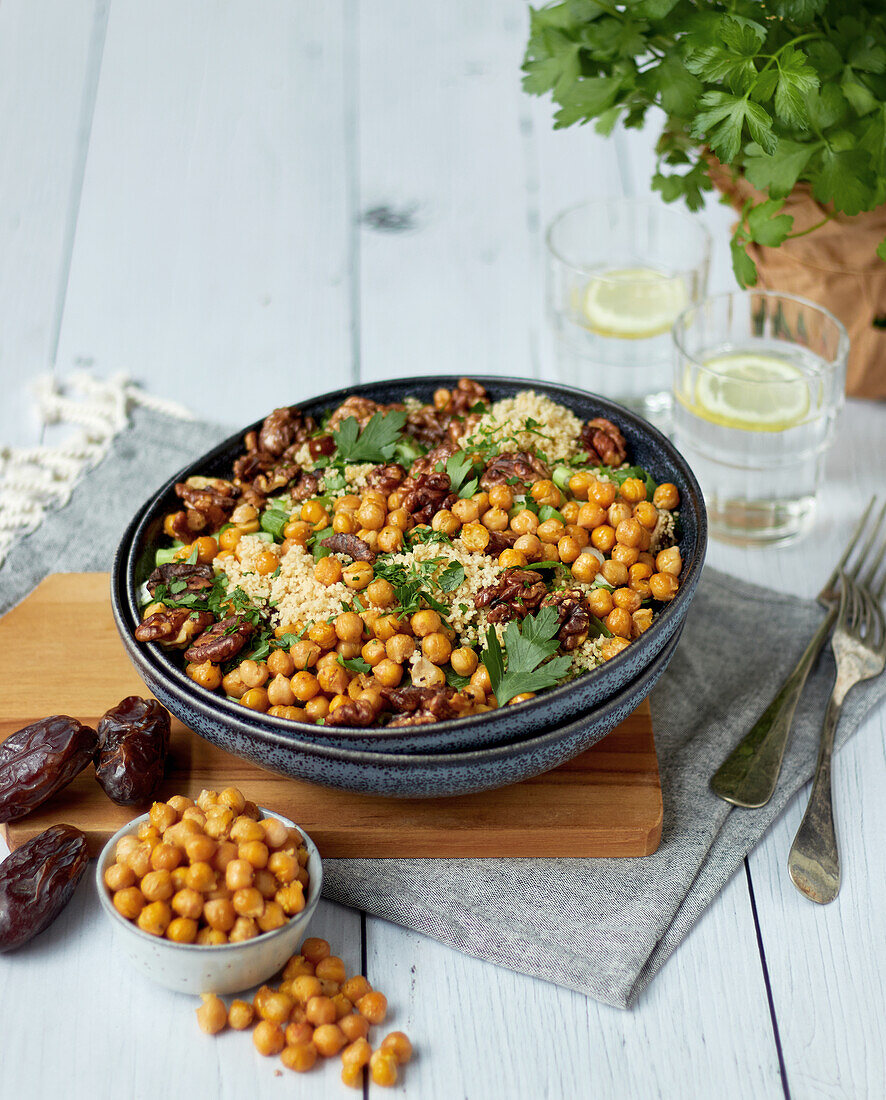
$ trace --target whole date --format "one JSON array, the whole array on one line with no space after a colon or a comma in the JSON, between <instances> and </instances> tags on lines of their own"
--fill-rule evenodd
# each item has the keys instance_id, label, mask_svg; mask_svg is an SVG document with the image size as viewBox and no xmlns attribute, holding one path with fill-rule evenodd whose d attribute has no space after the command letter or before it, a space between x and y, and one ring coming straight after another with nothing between
<instances>
[{"instance_id":1,"label":"whole date","mask_svg":"<svg viewBox=\"0 0 886 1100\"><path fill-rule=\"evenodd\" d=\"M32 724L11 735L0 747L0 823L13 821L29 813L66 785L91 762L97 746L97 735L95 730L66 715L54 715Z\"/></svg>"},{"instance_id":2,"label":"whole date","mask_svg":"<svg viewBox=\"0 0 886 1100\"><path fill-rule=\"evenodd\" d=\"M96 777L110 799L121 805L136 805L152 801L162 780L169 747L170 731L169 713L157 701L130 696L106 712L98 724L98 751L96 757Z\"/></svg>"},{"instance_id":3,"label":"whole date","mask_svg":"<svg viewBox=\"0 0 886 1100\"><path fill-rule=\"evenodd\" d=\"M7 952L18 948L48 927L69 901L88 864L89 858L86 838L80 831L68 825L54 825L17 849L0 864L0 952Z\"/></svg>"}]
</instances>

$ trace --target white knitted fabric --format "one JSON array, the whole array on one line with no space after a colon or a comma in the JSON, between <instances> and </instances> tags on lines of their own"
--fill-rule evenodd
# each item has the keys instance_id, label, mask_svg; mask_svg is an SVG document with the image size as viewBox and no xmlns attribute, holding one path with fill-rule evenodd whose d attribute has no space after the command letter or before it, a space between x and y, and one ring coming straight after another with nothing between
<instances>
[{"instance_id":1,"label":"white knitted fabric","mask_svg":"<svg viewBox=\"0 0 886 1100\"><path fill-rule=\"evenodd\" d=\"M30 448L0 447L0 566L14 541L39 527L48 507L56 509L66 504L78 480L105 457L114 438L127 424L130 410L138 404L178 419L193 420L193 415L181 405L148 394L120 372L102 380L84 371L78 371L61 380L49 375L39 378L34 387L41 425L69 425L73 430L64 441L54 446L44 445Z\"/></svg>"}]
</instances>

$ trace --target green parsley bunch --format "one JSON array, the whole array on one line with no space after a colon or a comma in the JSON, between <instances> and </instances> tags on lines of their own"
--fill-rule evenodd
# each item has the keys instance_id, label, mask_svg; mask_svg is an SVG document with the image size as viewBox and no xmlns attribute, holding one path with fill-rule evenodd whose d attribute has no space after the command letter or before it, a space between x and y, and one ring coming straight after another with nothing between
<instances>
[{"instance_id":1,"label":"green parsley bunch","mask_svg":"<svg viewBox=\"0 0 886 1100\"><path fill-rule=\"evenodd\" d=\"M532 11L530 37L523 66L525 90L536 95L550 94L557 105L556 128L596 120L597 131L608 135L619 121L627 127L642 127L649 107L660 107L666 117L657 146L658 162L652 185L668 202L681 198L695 211L712 185L708 172L708 151L770 197L760 203L747 202L732 240L733 267L740 286L755 285L758 273L745 248L749 242L774 248L793 235L793 218L781 212L784 200L798 182L808 183L816 200L850 216L873 209L886 201L886 6L882 0L631 0L567 0ZM876 250L886 261L886 240Z\"/></svg>"}]
</instances>

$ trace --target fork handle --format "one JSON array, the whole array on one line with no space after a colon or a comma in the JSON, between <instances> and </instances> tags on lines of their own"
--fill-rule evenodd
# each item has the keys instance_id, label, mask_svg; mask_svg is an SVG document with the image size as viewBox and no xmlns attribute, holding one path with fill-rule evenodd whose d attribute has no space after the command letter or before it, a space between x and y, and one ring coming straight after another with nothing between
<instances>
[{"instance_id":1,"label":"fork handle","mask_svg":"<svg viewBox=\"0 0 886 1100\"><path fill-rule=\"evenodd\" d=\"M840 867L832 802L831 767L835 733L842 708L842 696L835 691L829 701L824 720L815 775L807 808L789 853L788 868L793 882L802 893L817 903L826 904L835 899L840 887Z\"/></svg>"},{"instance_id":2,"label":"fork handle","mask_svg":"<svg viewBox=\"0 0 886 1100\"><path fill-rule=\"evenodd\" d=\"M712 791L726 801L743 808L759 808L770 800L777 784L795 710L806 679L832 628L838 612L837 606L833 606L811 639L795 667L765 711L748 733L723 762L710 781Z\"/></svg>"}]
</instances>

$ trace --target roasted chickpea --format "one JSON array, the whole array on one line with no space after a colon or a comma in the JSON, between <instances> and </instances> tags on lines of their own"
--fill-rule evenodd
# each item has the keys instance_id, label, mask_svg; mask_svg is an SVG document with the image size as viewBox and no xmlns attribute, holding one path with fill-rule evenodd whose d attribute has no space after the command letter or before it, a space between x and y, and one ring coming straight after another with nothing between
<instances>
[{"instance_id":1,"label":"roasted chickpea","mask_svg":"<svg viewBox=\"0 0 886 1100\"><path fill-rule=\"evenodd\" d=\"M364 660L373 667L377 666L387 655L386 648L386 644L379 639L373 638L362 646L361 651L361 655Z\"/></svg>"},{"instance_id":2,"label":"roasted chickpea","mask_svg":"<svg viewBox=\"0 0 886 1100\"><path fill-rule=\"evenodd\" d=\"M615 606L626 610L631 614L640 608L642 601L641 596L635 591L628 587L622 587L616 589L612 595Z\"/></svg>"},{"instance_id":3,"label":"roasted chickpea","mask_svg":"<svg viewBox=\"0 0 886 1100\"><path fill-rule=\"evenodd\" d=\"M363 631L363 623L359 615L352 611L341 613L334 621L333 626L339 640L347 642L360 641Z\"/></svg>"},{"instance_id":4,"label":"roasted chickpea","mask_svg":"<svg viewBox=\"0 0 886 1100\"><path fill-rule=\"evenodd\" d=\"M328 651L333 649L339 639L333 624L326 622L316 622L309 628L307 636L310 641L315 643L322 651Z\"/></svg>"},{"instance_id":5,"label":"roasted chickpea","mask_svg":"<svg viewBox=\"0 0 886 1100\"><path fill-rule=\"evenodd\" d=\"M230 1027L236 1030L243 1030L251 1025L254 1015L254 1009L252 1004L240 999L236 999L231 1003L228 1013L228 1023Z\"/></svg>"},{"instance_id":6,"label":"roasted chickpea","mask_svg":"<svg viewBox=\"0 0 886 1100\"><path fill-rule=\"evenodd\" d=\"M172 919L172 912L166 900L155 900L143 908L137 916L136 923L141 930L151 935L163 937Z\"/></svg>"},{"instance_id":7,"label":"roasted chickpea","mask_svg":"<svg viewBox=\"0 0 886 1100\"><path fill-rule=\"evenodd\" d=\"M484 551L489 542L489 530L482 523L468 522L463 527L460 536L465 547L472 552L480 552Z\"/></svg>"},{"instance_id":8,"label":"roasted chickpea","mask_svg":"<svg viewBox=\"0 0 886 1100\"><path fill-rule=\"evenodd\" d=\"M609 524L604 524L593 529L591 533L591 545L605 554L611 551L615 543L615 531Z\"/></svg>"},{"instance_id":9,"label":"roasted chickpea","mask_svg":"<svg viewBox=\"0 0 886 1100\"><path fill-rule=\"evenodd\" d=\"M440 630L441 622L440 614L433 610L422 610L412 615L410 621L410 625L413 632L416 636L422 638L430 634Z\"/></svg>"},{"instance_id":10,"label":"roasted chickpea","mask_svg":"<svg viewBox=\"0 0 886 1100\"><path fill-rule=\"evenodd\" d=\"M242 942L256 937L259 933L255 920L250 917L240 916L235 921L234 925L228 936L228 942Z\"/></svg>"},{"instance_id":11,"label":"roasted chickpea","mask_svg":"<svg viewBox=\"0 0 886 1100\"><path fill-rule=\"evenodd\" d=\"M373 667L373 674L382 686L392 688L397 686L401 681L403 674L402 666L386 657Z\"/></svg>"},{"instance_id":12,"label":"roasted chickpea","mask_svg":"<svg viewBox=\"0 0 886 1100\"><path fill-rule=\"evenodd\" d=\"M202 1003L196 1011L197 1021L201 1030L208 1034L215 1034L223 1030L227 1023L228 1013L222 1000L214 994L202 994Z\"/></svg>"},{"instance_id":13,"label":"roasted chickpea","mask_svg":"<svg viewBox=\"0 0 886 1100\"><path fill-rule=\"evenodd\" d=\"M576 521L576 524L586 530L592 530L607 523L607 512L599 505L595 502L589 502L581 505Z\"/></svg>"},{"instance_id":14,"label":"roasted chickpea","mask_svg":"<svg viewBox=\"0 0 886 1100\"><path fill-rule=\"evenodd\" d=\"M309 639L301 639L291 646L289 652L296 670L302 671L315 666L322 652L320 646L315 642Z\"/></svg>"},{"instance_id":15,"label":"roasted chickpea","mask_svg":"<svg viewBox=\"0 0 886 1100\"><path fill-rule=\"evenodd\" d=\"M346 586L357 591L362 590L368 586L372 581L373 577L373 570L369 563L361 561L356 561L345 567L342 573L342 579Z\"/></svg>"},{"instance_id":16,"label":"roasted chickpea","mask_svg":"<svg viewBox=\"0 0 886 1100\"><path fill-rule=\"evenodd\" d=\"M583 549L589 545L590 541L590 536L588 530L574 523L567 523L566 528L566 534L575 539L581 549Z\"/></svg>"},{"instance_id":17,"label":"roasted chickpea","mask_svg":"<svg viewBox=\"0 0 886 1100\"><path fill-rule=\"evenodd\" d=\"M449 659L452 649L451 644L446 636L440 632L435 632L423 637L421 645L422 653L433 663L439 666L445 664Z\"/></svg>"},{"instance_id":18,"label":"roasted chickpea","mask_svg":"<svg viewBox=\"0 0 886 1100\"><path fill-rule=\"evenodd\" d=\"M455 535L461 527L461 523L455 515L447 509L442 509L433 516L431 523L432 530L441 532L451 537Z\"/></svg>"},{"instance_id":19,"label":"roasted chickpea","mask_svg":"<svg viewBox=\"0 0 886 1100\"><path fill-rule=\"evenodd\" d=\"M308 701L305 706L306 720L310 722L317 722L318 720L327 716L329 712L329 702L323 695L318 695Z\"/></svg>"},{"instance_id":20,"label":"roasted chickpea","mask_svg":"<svg viewBox=\"0 0 886 1100\"><path fill-rule=\"evenodd\" d=\"M476 522L479 518L480 512L477 504L474 500L458 499L452 506L452 513L460 524L464 524Z\"/></svg>"},{"instance_id":21,"label":"roasted chickpea","mask_svg":"<svg viewBox=\"0 0 886 1100\"><path fill-rule=\"evenodd\" d=\"M641 608L632 613L632 638L638 637L652 626L652 608Z\"/></svg>"},{"instance_id":22,"label":"roasted chickpea","mask_svg":"<svg viewBox=\"0 0 886 1100\"><path fill-rule=\"evenodd\" d=\"M389 553L399 552L403 547L403 537L402 530L394 525L388 525L378 532L377 547L380 552Z\"/></svg>"},{"instance_id":23,"label":"roasted chickpea","mask_svg":"<svg viewBox=\"0 0 886 1100\"><path fill-rule=\"evenodd\" d=\"M496 484L489 488L489 497L490 505L494 508L498 508L507 511L514 506L514 495L511 486L504 484Z\"/></svg>"},{"instance_id":24,"label":"roasted chickpea","mask_svg":"<svg viewBox=\"0 0 886 1100\"><path fill-rule=\"evenodd\" d=\"M605 562L601 569L601 573L608 584L615 588L622 587L628 584L628 567L622 563L610 560Z\"/></svg>"},{"instance_id":25,"label":"roasted chickpea","mask_svg":"<svg viewBox=\"0 0 886 1100\"><path fill-rule=\"evenodd\" d=\"M172 897L174 890L170 872L166 870L155 870L149 872L142 877L140 887L142 893L148 902L167 901Z\"/></svg>"},{"instance_id":26,"label":"roasted chickpea","mask_svg":"<svg viewBox=\"0 0 886 1100\"><path fill-rule=\"evenodd\" d=\"M470 684L473 688L481 690L485 695L489 695L492 691L492 687L487 668L484 664L478 664L475 672L471 675Z\"/></svg>"},{"instance_id":27,"label":"roasted chickpea","mask_svg":"<svg viewBox=\"0 0 886 1100\"><path fill-rule=\"evenodd\" d=\"M239 701L244 707L266 713L270 705L267 691L263 688L252 688L245 692Z\"/></svg>"},{"instance_id":28,"label":"roasted chickpea","mask_svg":"<svg viewBox=\"0 0 886 1100\"><path fill-rule=\"evenodd\" d=\"M186 674L195 682L209 690L215 691L222 685L222 675L219 667L208 660L199 664L188 663L186 667Z\"/></svg>"},{"instance_id":29,"label":"roasted chickpea","mask_svg":"<svg viewBox=\"0 0 886 1100\"><path fill-rule=\"evenodd\" d=\"M547 479L543 479L536 482L531 486L530 495L535 502L540 505L549 505L556 508L561 504L563 497L560 491L553 481Z\"/></svg>"},{"instance_id":30,"label":"roasted chickpea","mask_svg":"<svg viewBox=\"0 0 886 1100\"><path fill-rule=\"evenodd\" d=\"M679 583L676 577L670 573L659 572L652 575L649 580L650 592L652 598L660 602L670 602L676 595L679 587Z\"/></svg>"},{"instance_id":31,"label":"roasted chickpea","mask_svg":"<svg viewBox=\"0 0 886 1100\"><path fill-rule=\"evenodd\" d=\"M680 502L679 492L676 486L671 483L662 483L654 490L652 501L656 508L669 511L677 508Z\"/></svg>"},{"instance_id":32,"label":"roasted chickpea","mask_svg":"<svg viewBox=\"0 0 886 1100\"><path fill-rule=\"evenodd\" d=\"M279 1025L268 1020L261 1020L253 1030L253 1043L258 1052L264 1056L268 1056L280 1053L283 1049L285 1044L283 1031Z\"/></svg>"},{"instance_id":33,"label":"roasted chickpea","mask_svg":"<svg viewBox=\"0 0 886 1100\"><path fill-rule=\"evenodd\" d=\"M117 863L113 863L106 870L103 877L105 883L112 893L131 887L135 884L136 878L135 874L130 867Z\"/></svg>"},{"instance_id":34,"label":"roasted chickpea","mask_svg":"<svg viewBox=\"0 0 886 1100\"><path fill-rule=\"evenodd\" d=\"M592 590L588 596L588 602L592 612L597 618L604 619L608 616L613 609L614 605L612 594L605 588L600 587Z\"/></svg>"},{"instance_id":35,"label":"roasted chickpea","mask_svg":"<svg viewBox=\"0 0 886 1100\"><path fill-rule=\"evenodd\" d=\"M346 1044L346 1038L336 1023L326 1023L316 1028L313 1037L313 1043L319 1053L324 1057L335 1057Z\"/></svg>"},{"instance_id":36,"label":"roasted chickpea","mask_svg":"<svg viewBox=\"0 0 886 1100\"><path fill-rule=\"evenodd\" d=\"M615 528L623 521L632 517L633 511L631 505L623 501L617 501L611 505L607 511L607 522Z\"/></svg>"},{"instance_id":37,"label":"roasted chickpea","mask_svg":"<svg viewBox=\"0 0 886 1100\"><path fill-rule=\"evenodd\" d=\"M471 498L477 505L480 516L481 515L490 508L488 491L480 491L472 496Z\"/></svg>"},{"instance_id":38,"label":"roasted chickpea","mask_svg":"<svg viewBox=\"0 0 886 1100\"><path fill-rule=\"evenodd\" d=\"M553 518L540 523L536 531L537 537L543 542L555 543L565 535L565 525L558 520Z\"/></svg>"},{"instance_id":39,"label":"roasted chickpea","mask_svg":"<svg viewBox=\"0 0 886 1100\"><path fill-rule=\"evenodd\" d=\"M332 1000L326 996L320 995L309 998L305 1006L306 1021L316 1027L323 1024L336 1023L336 1012Z\"/></svg>"},{"instance_id":40,"label":"roasted chickpea","mask_svg":"<svg viewBox=\"0 0 886 1100\"><path fill-rule=\"evenodd\" d=\"M315 675L307 671L300 671L293 676L290 682L294 697L301 702L307 702L315 697L320 690L319 683Z\"/></svg>"},{"instance_id":41,"label":"roasted chickpea","mask_svg":"<svg viewBox=\"0 0 886 1100\"><path fill-rule=\"evenodd\" d=\"M629 612L623 608L615 606L606 618L605 622L607 627L613 634L623 638L630 638L631 632L631 617Z\"/></svg>"},{"instance_id":42,"label":"roasted chickpea","mask_svg":"<svg viewBox=\"0 0 886 1100\"><path fill-rule=\"evenodd\" d=\"M539 525L539 520L537 514L527 508L523 508L514 515L510 522L510 529L520 535L534 535Z\"/></svg>"},{"instance_id":43,"label":"roasted chickpea","mask_svg":"<svg viewBox=\"0 0 886 1100\"><path fill-rule=\"evenodd\" d=\"M303 1041L285 1046L281 1054L281 1061L284 1066L296 1072L307 1072L314 1066L318 1057L318 1050L311 1041Z\"/></svg>"},{"instance_id":44,"label":"roasted chickpea","mask_svg":"<svg viewBox=\"0 0 886 1100\"><path fill-rule=\"evenodd\" d=\"M526 556L522 551L515 547L503 550L498 558L498 564L504 568L520 568L525 567L528 563Z\"/></svg>"},{"instance_id":45,"label":"roasted chickpea","mask_svg":"<svg viewBox=\"0 0 886 1100\"><path fill-rule=\"evenodd\" d=\"M377 1050L370 1056L370 1071L373 1082L381 1087L391 1087L396 1083L398 1074L396 1057L392 1051Z\"/></svg>"},{"instance_id":46,"label":"roasted chickpea","mask_svg":"<svg viewBox=\"0 0 886 1100\"><path fill-rule=\"evenodd\" d=\"M212 859L210 869L214 869L219 872L224 872L231 861L237 858L237 845L228 839L219 839L215 854ZM229 829L229 825L225 827L225 834ZM212 821L217 820L213 817Z\"/></svg>"},{"instance_id":47,"label":"roasted chickpea","mask_svg":"<svg viewBox=\"0 0 886 1100\"><path fill-rule=\"evenodd\" d=\"M254 867L247 859L240 856L238 851L238 858L231 860L225 867L225 884L230 891L235 891L252 886L254 881Z\"/></svg>"},{"instance_id":48,"label":"roasted chickpea","mask_svg":"<svg viewBox=\"0 0 886 1100\"><path fill-rule=\"evenodd\" d=\"M357 525L351 513L344 511L340 511L333 516L331 525L334 533L353 534L357 529Z\"/></svg>"},{"instance_id":49,"label":"roasted chickpea","mask_svg":"<svg viewBox=\"0 0 886 1100\"><path fill-rule=\"evenodd\" d=\"M117 890L112 897L112 904L122 916L129 920L134 920L138 917L145 905L145 899L138 887L130 886Z\"/></svg>"},{"instance_id":50,"label":"roasted chickpea","mask_svg":"<svg viewBox=\"0 0 886 1100\"><path fill-rule=\"evenodd\" d=\"M669 574L678 577L682 569L682 561L679 547L673 546L660 551L656 557L655 562L655 570L660 573Z\"/></svg>"},{"instance_id":51,"label":"roasted chickpea","mask_svg":"<svg viewBox=\"0 0 886 1100\"><path fill-rule=\"evenodd\" d=\"M450 662L454 671L459 675L464 676L472 676L476 670L478 665L478 656L474 649L467 646L463 646L452 650L450 657Z\"/></svg>"},{"instance_id":52,"label":"roasted chickpea","mask_svg":"<svg viewBox=\"0 0 886 1100\"><path fill-rule=\"evenodd\" d=\"M269 671L272 676L282 675L286 677L292 677L294 670L294 663L290 654L285 649L274 649L267 659L267 666Z\"/></svg>"},{"instance_id":53,"label":"roasted chickpea","mask_svg":"<svg viewBox=\"0 0 886 1100\"><path fill-rule=\"evenodd\" d=\"M508 512L500 508L491 508L482 515L481 520L482 525L491 531L502 531L506 530L509 524Z\"/></svg>"},{"instance_id":54,"label":"roasted chickpea","mask_svg":"<svg viewBox=\"0 0 886 1100\"><path fill-rule=\"evenodd\" d=\"M616 500L617 488L612 482L600 480L596 477L589 490L588 500L594 502L602 508L607 509Z\"/></svg>"},{"instance_id":55,"label":"roasted chickpea","mask_svg":"<svg viewBox=\"0 0 886 1100\"><path fill-rule=\"evenodd\" d=\"M283 527L283 534L286 539L298 544L304 547L313 532L313 525L298 519L292 519Z\"/></svg>"},{"instance_id":56,"label":"roasted chickpea","mask_svg":"<svg viewBox=\"0 0 886 1100\"><path fill-rule=\"evenodd\" d=\"M359 1038L367 1036L369 1029L369 1021L364 1017L355 1013L356 1014L346 1015L338 1020L338 1025L348 1041L352 1042Z\"/></svg>"},{"instance_id":57,"label":"roasted chickpea","mask_svg":"<svg viewBox=\"0 0 886 1100\"><path fill-rule=\"evenodd\" d=\"M333 512L346 511L356 511L359 507L361 503L360 497L354 494L347 494L336 499L333 505Z\"/></svg>"},{"instance_id":58,"label":"roasted chickpea","mask_svg":"<svg viewBox=\"0 0 886 1100\"><path fill-rule=\"evenodd\" d=\"M627 547L618 541L611 551L611 559L630 567L638 561L640 552L637 547Z\"/></svg>"},{"instance_id":59,"label":"roasted chickpea","mask_svg":"<svg viewBox=\"0 0 886 1100\"><path fill-rule=\"evenodd\" d=\"M567 564L574 563L581 554L581 548L576 540L569 535L565 535L557 542L557 548L559 560Z\"/></svg>"},{"instance_id":60,"label":"roasted chickpea","mask_svg":"<svg viewBox=\"0 0 886 1100\"><path fill-rule=\"evenodd\" d=\"M654 530L658 522L658 512L654 505L648 501L641 501L634 506L633 515L636 520L644 527L650 531Z\"/></svg>"},{"instance_id":61,"label":"roasted chickpea","mask_svg":"<svg viewBox=\"0 0 886 1100\"><path fill-rule=\"evenodd\" d=\"M341 983L346 980L346 972L343 960L339 957L330 954L315 961L315 974L318 979L326 980ZM302 946L305 951L306 944Z\"/></svg>"},{"instance_id":62,"label":"roasted chickpea","mask_svg":"<svg viewBox=\"0 0 886 1100\"><path fill-rule=\"evenodd\" d=\"M152 849L150 860L153 870L164 870L170 872L183 862L184 854L181 849L176 845L161 842ZM214 843L210 840L212 847L214 852Z\"/></svg>"},{"instance_id":63,"label":"roasted chickpea","mask_svg":"<svg viewBox=\"0 0 886 1100\"><path fill-rule=\"evenodd\" d=\"M571 572L573 577L578 581L582 583L591 583L600 571L600 562L594 554L586 553L580 553L573 562L571 566Z\"/></svg>"},{"instance_id":64,"label":"roasted chickpea","mask_svg":"<svg viewBox=\"0 0 886 1100\"><path fill-rule=\"evenodd\" d=\"M342 578L343 572L341 562L331 554L320 559L314 567L314 576L317 581L325 586L328 586L339 582Z\"/></svg>"},{"instance_id":65,"label":"roasted chickpea","mask_svg":"<svg viewBox=\"0 0 886 1100\"><path fill-rule=\"evenodd\" d=\"M415 640L409 635L398 633L389 638L385 644L385 651L388 658L398 664L402 664L410 658L415 650Z\"/></svg>"}]
</instances>

